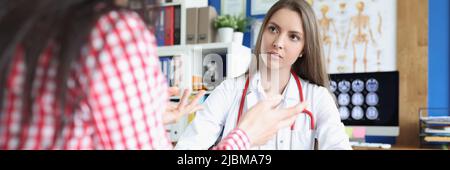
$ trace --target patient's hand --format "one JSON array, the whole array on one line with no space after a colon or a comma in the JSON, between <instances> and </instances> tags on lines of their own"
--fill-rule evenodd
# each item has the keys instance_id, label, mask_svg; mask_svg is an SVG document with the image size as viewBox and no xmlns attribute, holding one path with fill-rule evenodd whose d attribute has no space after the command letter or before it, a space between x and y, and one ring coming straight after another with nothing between
<instances>
[{"instance_id":1,"label":"patient's hand","mask_svg":"<svg viewBox=\"0 0 450 170\"><path fill-rule=\"evenodd\" d=\"M189 96L190 94L189 90L184 90L181 98L179 103L175 103L169 101L167 106L168 106L164 115L163 116L163 122L165 125L169 124L174 123L179 120L182 116L193 113L199 110L203 109L203 107L198 103L200 99L205 93L205 91L201 91L196 95L194 99L189 102L188 101ZM169 95L172 96L177 96L179 93L179 89L175 87L171 87L170 89L169 87Z\"/></svg>"}]
</instances>

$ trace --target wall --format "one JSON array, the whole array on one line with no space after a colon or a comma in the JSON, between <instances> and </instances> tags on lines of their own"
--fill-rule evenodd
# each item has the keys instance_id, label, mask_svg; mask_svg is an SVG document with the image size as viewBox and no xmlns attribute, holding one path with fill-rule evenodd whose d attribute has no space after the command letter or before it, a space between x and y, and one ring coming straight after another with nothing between
<instances>
[{"instance_id":1,"label":"wall","mask_svg":"<svg viewBox=\"0 0 450 170\"><path fill-rule=\"evenodd\" d=\"M450 4L448 0L430 0L429 5L430 12L429 23L430 28L429 31L429 41L430 39L429 48L429 71L428 76L429 84L428 89L429 93L428 100L428 107L433 108L449 108L449 62L449 16L449 4ZM448 115L448 111L447 113L434 113L434 115Z\"/></svg>"},{"instance_id":2,"label":"wall","mask_svg":"<svg viewBox=\"0 0 450 170\"><path fill-rule=\"evenodd\" d=\"M418 146L419 142L418 131L419 131L418 116L418 112L419 108L427 107L428 84L428 67L429 69L428 60L428 0L398 0L397 48L397 65L400 75L400 98L399 104L400 108L399 112L400 126L400 135L397 139L397 144L405 146Z\"/></svg>"},{"instance_id":3,"label":"wall","mask_svg":"<svg viewBox=\"0 0 450 170\"><path fill-rule=\"evenodd\" d=\"M246 16L248 17L257 18L255 19L260 19L264 18L264 15L261 15L251 16L251 0L246 0ZM215 7L216 10L219 15L221 11L221 0L208 0L208 4L211 6ZM249 47L251 46L251 36L250 32L245 32L244 35L243 45Z\"/></svg>"}]
</instances>

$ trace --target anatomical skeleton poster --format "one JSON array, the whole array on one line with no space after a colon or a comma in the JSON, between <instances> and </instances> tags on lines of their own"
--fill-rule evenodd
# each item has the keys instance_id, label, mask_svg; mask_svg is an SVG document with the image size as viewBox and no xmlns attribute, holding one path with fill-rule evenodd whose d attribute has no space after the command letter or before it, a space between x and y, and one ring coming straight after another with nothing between
<instances>
[{"instance_id":1,"label":"anatomical skeleton poster","mask_svg":"<svg viewBox=\"0 0 450 170\"><path fill-rule=\"evenodd\" d=\"M392 71L396 70L396 25L397 17L396 12L397 4L397 0L307 0L312 6L317 16L323 47L324 58L327 66L328 73L344 73L367 72Z\"/></svg>"}]
</instances>

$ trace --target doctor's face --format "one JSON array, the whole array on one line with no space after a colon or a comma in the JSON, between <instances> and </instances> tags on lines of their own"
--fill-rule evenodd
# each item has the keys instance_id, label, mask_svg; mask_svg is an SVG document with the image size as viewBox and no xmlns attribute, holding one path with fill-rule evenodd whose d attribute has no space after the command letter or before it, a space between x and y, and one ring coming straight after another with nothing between
<instances>
[{"instance_id":1,"label":"doctor's face","mask_svg":"<svg viewBox=\"0 0 450 170\"><path fill-rule=\"evenodd\" d=\"M270 19L265 27L262 35L261 46L261 58L264 64L267 68L272 70L274 69L278 70L283 69L290 69L293 63L299 58L304 47L304 34L301 17L298 13L289 9L283 8L274 13Z\"/></svg>"}]
</instances>

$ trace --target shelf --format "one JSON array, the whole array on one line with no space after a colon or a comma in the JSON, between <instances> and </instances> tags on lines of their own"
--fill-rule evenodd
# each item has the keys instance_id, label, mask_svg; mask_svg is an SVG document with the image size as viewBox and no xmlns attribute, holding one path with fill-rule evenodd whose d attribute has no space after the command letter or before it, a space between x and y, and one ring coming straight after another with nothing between
<instances>
[{"instance_id":1,"label":"shelf","mask_svg":"<svg viewBox=\"0 0 450 170\"><path fill-rule=\"evenodd\" d=\"M203 0L174 0L173 2L161 3L158 5L162 7L169 6L180 5L184 5L186 9L187 8L191 8L200 7L208 6L208 2Z\"/></svg>"},{"instance_id":2,"label":"shelf","mask_svg":"<svg viewBox=\"0 0 450 170\"><path fill-rule=\"evenodd\" d=\"M242 44L240 44L232 42L228 43L220 42L216 42L214 43L198 44L190 44L190 46L198 46L202 47L206 49L223 48L227 48L233 46L242 46Z\"/></svg>"},{"instance_id":3,"label":"shelf","mask_svg":"<svg viewBox=\"0 0 450 170\"><path fill-rule=\"evenodd\" d=\"M181 45L165 46L161 46L157 47L157 52L159 56L161 52L162 53L165 54L167 53L181 51L183 51L187 49L200 49L210 51L208 50L221 49L225 49L235 47L240 47L248 48L240 44L234 43L227 43L217 42L215 43L197 44Z\"/></svg>"},{"instance_id":4,"label":"shelf","mask_svg":"<svg viewBox=\"0 0 450 170\"><path fill-rule=\"evenodd\" d=\"M173 6L180 5L182 4L179 2L170 2L168 3L163 3L159 4L159 7Z\"/></svg>"},{"instance_id":5,"label":"shelf","mask_svg":"<svg viewBox=\"0 0 450 170\"><path fill-rule=\"evenodd\" d=\"M189 49L184 45L176 45L172 46L167 46L157 47L157 55L160 56L180 55L186 54L186 50Z\"/></svg>"}]
</instances>

